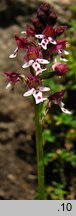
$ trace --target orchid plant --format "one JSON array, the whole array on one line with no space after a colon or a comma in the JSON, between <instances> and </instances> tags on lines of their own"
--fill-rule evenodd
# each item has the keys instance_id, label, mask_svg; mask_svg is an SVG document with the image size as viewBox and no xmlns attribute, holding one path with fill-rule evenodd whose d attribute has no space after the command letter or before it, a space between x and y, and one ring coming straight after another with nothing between
<instances>
[{"instance_id":1,"label":"orchid plant","mask_svg":"<svg viewBox=\"0 0 76 216\"><path fill-rule=\"evenodd\" d=\"M46 110L45 115L51 107L52 102L53 103L59 105L59 106L63 112L67 114L71 114L71 112L64 108L64 104L62 101L64 94L64 90L58 91L60 92L51 93L51 89L43 84L44 79L52 79L52 77L57 76L61 77L62 76L68 71L68 67L66 63L64 63L68 61L67 60L66 56L69 54L66 48L67 41L64 39L59 39L59 36L65 31L67 27L65 26L60 26L56 25L57 17L56 13L54 9L50 4L46 3L41 3L37 11L36 17L32 18L31 21L32 25L27 25L25 31L21 32L22 36L15 35L16 47L16 48L13 53L8 57L13 58L15 58L18 54L20 50L24 50L25 52L24 58L22 66L23 70L23 74L22 74L15 72L7 72L5 73L8 83L6 87L7 89L10 88L14 88L14 87L17 82L22 82L20 83L25 84L25 88L24 97L30 96L31 94L34 98L35 108L36 134L36 140L37 154L38 176L38 199L42 199L41 200L45 199L45 194L44 173L44 160L43 153L42 132L42 128L40 116L40 109L43 107L39 104L46 101ZM26 75L26 69L29 68L28 75ZM61 60L57 61L57 58L58 54L60 59ZM45 91L47 96L43 96L45 93ZM47 69L50 68L50 71Z\"/></svg>"}]
</instances>

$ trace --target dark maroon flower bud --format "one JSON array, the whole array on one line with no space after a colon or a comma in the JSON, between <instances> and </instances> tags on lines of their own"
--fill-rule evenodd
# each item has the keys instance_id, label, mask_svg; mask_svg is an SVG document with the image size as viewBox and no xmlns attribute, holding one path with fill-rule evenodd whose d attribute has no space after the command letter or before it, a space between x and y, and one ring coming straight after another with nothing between
<instances>
[{"instance_id":1,"label":"dark maroon flower bud","mask_svg":"<svg viewBox=\"0 0 76 216\"><path fill-rule=\"evenodd\" d=\"M39 22L39 20L36 16L35 18L31 18L31 20L35 26L37 26Z\"/></svg>"},{"instance_id":2,"label":"dark maroon flower bud","mask_svg":"<svg viewBox=\"0 0 76 216\"><path fill-rule=\"evenodd\" d=\"M59 26L55 28L55 36L58 36L62 34L67 28L67 26Z\"/></svg>"},{"instance_id":3,"label":"dark maroon flower bud","mask_svg":"<svg viewBox=\"0 0 76 216\"><path fill-rule=\"evenodd\" d=\"M6 78L8 81L14 84L15 83L18 81L20 81L20 77L18 73L14 72L5 72Z\"/></svg>"},{"instance_id":4,"label":"dark maroon flower bud","mask_svg":"<svg viewBox=\"0 0 76 216\"><path fill-rule=\"evenodd\" d=\"M47 16L46 15L43 11L39 9L37 12L37 17L39 18L40 22L45 23L46 23Z\"/></svg>"},{"instance_id":5,"label":"dark maroon flower bud","mask_svg":"<svg viewBox=\"0 0 76 216\"><path fill-rule=\"evenodd\" d=\"M64 39L61 39L57 40L57 45L61 45L63 49L64 48L65 48L67 42L68 41Z\"/></svg>"},{"instance_id":6,"label":"dark maroon flower bud","mask_svg":"<svg viewBox=\"0 0 76 216\"><path fill-rule=\"evenodd\" d=\"M64 96L65 91L63 90L60 91L55 93L49 97L49 100L59 100L60 99L61 101Z\"/></svg>"},{"instance_id":7,"label":"dark maroon flower bud","mask_svg":"<svg viewBox=\"0 0 76 216\"><path fill-rule=\"evenodd\" d=\"M47 13L48 15L49 9L53 9L53 7L48 3L42 3L39 8L40 9L45 13Z\"/></svg>"},{"instance_id":8,"label":"dark maroon flower bud","mask_svg":"<svg viewBox=\"0 0 76 216\"><path fill-rule=\"evenodd\" d=\"M27 49L30 44L31 46L31 43L25 38L21 36L22 37L20 37L16 35L15 36L16 43L19 49L20 48L25 49L26 48Z\"/></svg>"},{"instance_id":9,"label":"dark maroon flower bud","mask_svg":"<svg viewBox=\"0 0 76 216\"><path fill-rule=\"evenodd\" d=\"M55 12L53 12L49 14L47 22L49 26L50 25L54 26L56 22L57 18L57 16Z\"/></svg>"},{"instance_id":10,"label":"dark maroon flower bud","mask_svg":"<svg viewBox=\"0 0 76 216\"><path fill-rule=\"evenodd\" d=\"M37 17L40 18L46 18L46 17L45 13L41 10L39 9L37 12Z\"/></svg>"},{"instance_id":11,"label":"dark maroon flower bud","mask_svg":"<svg viewBox=\"0 0 76 216\"><path fill-rule=\"evenodd\" d=\"M33 36L35 35L35 27L31 25L27 25L26 27L26 31L28 35Z\"/></svg>"},{"instance_id":12,"label":"dark maroon flower bud","mask_svg":"<svg viewBox=\"0 0 76 216\"><path fill-rule=\"evenodd\" d=\"M40 79L35 75L29 75L27 78L27 84L30 89L33 88L35 88L36 90L37 87L42 85L42 83Z\"/></svg>"},{"instance_id":13,"label":"dark maroon flower bud","mask_svg":"<svg viewBox=\"0 0 76 216\"><path fill-rule=\"evenodd\" d=\"M41 10L45 13L46 13L47 16L48 14L53 12L54 11L55 11L53 6L51 4L47 3L42 3L39 8Z\"/></svg>"},{"instance_id":14,"label":"dark maroon flower bud","mask_svg":"<svg viewBox=\"0 0 76 216\"><path fill-rule=\"evenodd\" d=\"M39 27L35 27L35 32L36 34L41 33L42 33L42 32L44 28L44 27L40 22L38 26Z\"/></svg>"},{"instance_id":15,"label":"dark maroon flower bud","mask_svg":"<svg viewBox=\"0 0 76 216\"><path fill-rule=\"evenodd\" d=\"M47 37L52 37L53 39L54 35L54 30L51 26L47 26L42 33L44 35Z\"/></svg>"},{"instance_id":16,"label":"dark maroon flower bud","mask_svg":"<svg viewBox=\"0 0 76 216\"><path fill-rule=\"evenodd\" d=\"M67 64L63 64L59 62L56 62L52 67L52 68L56 75L61 76L65 74L68 70L68 68Z\"/></svg>"},{"instance_id":17,"label":"dark maroon flower bud","mask_svg":"<svg viewBox=\"0 0 76 216\"><path fill-rule=\"evenodd\" d=\"M44 27L40 22L38 18L32 18L31 21L32 21L35 28L35 33L42 33L42 32L44 28Z\"/></svg>"}]
</instances>

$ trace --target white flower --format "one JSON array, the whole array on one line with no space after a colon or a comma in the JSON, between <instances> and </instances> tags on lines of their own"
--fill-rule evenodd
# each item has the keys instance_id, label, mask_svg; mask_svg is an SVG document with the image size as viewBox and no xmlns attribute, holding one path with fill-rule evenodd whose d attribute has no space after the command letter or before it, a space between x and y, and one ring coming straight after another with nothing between
<instances>
[{"instance_id":1,"label":"white flower","mask_svg":"<svg viewBox=\"0 0 76 216\"><path fill-rule=\"evenodd\" d=\"M39 103L44 101L48 99L47 98L43 98L42 96L42 92L48 91L51 89L47 87L44 87L40 86L37 90L33 88L24 93L24 96L28 96L33 95L35 99L36 103L36 104L40 104Z\"/></svg>"},{"instance_id":2,"label":"white flower","mask_svg":"<svg viewBox=\"0 0 76 216\"><path fill-rule=\"evenodd\" d=\"M40 41L42 42L37 44L41 45L42 48L46 50L47 50L47 47L48 43L51 43L55 45L57 44L55 40L51 37L47 37L46 39L45 35L41 34L36 34L35 37L39 39L43 39Z\"/></svg>"},{"instance_id":3,"label":"white flower","mask_svg":"<svg viewBox=\"0 0 76 216\"><path fill-rule=\"evenodd\" d=\"M62 91L57 92L52 95L51 96L49 99L48 107L47 108L47 112L48 110L51 106L52 103L57 104L60 108L62 111L63 112L67 114L72 114L72 112L64 108L65 105L62 101L62 99L64 95L64 90L60 90Z\"/></svg>"},{"instance_id":4,"label":"white flower","mask_svg":"<svg viewBox=\"0 0 76 216\"><path fill-rule=\"evenodd\" d=\"M12 86L10 82L6 85L6 90L10 90Z\"/></svg>"},{"instance_id":5,"label":"white flower","mask_svg":"<svg viewBox=\"0 0 76 216\"><path fill-rule=\"evenodd\" d=\"M60 55L60 60L67 62L68 60L66 58L65 59L63 55L69 55L69 52L65 50L61 49L58 51Z\"/></svg>"},{"instance_id":6,"label":"white flower","mask_svg":"<svg viewBox=\"0 0 76 216\"><path fill-rule=\"evenodd\" d=\"M64 105L66 105L62 102L61 101L59 105L62 111L63 112L67 114L72 114L72 112L64 108Z\"/></svg>"},{"instance_id":7,"label":"white flower","mask_svg":"<svg viewBox=\"0 0 76 216\"><path fill-rule=\"evenodd\" d=\"M68 60L62 56L60 56L60 60L67 62Z\"/></svg>"},{"instance_id":8,"label":"white flower","mask_svg":"<svg viewBox=\"0 0 76 216\"><path fill-rule=\"evenodd\" d=\"M18 51L18 47L17 46L13 53L8 57L10 58L15 58L17 55Z\"/></svg>"},{"instance_id":9,"label":"white flower","mask_svg":"<svg viewBox=\"0 0 76 216\"><path fill-rule=\"evenodd\" d=\"M41 73L47 69L48 68L42 69L40 66L40 64L48 64L49 62L49 61L45 59L38 58L35 60L31 60L27 61L23 64L22 68L26 68L30 66L32 66L36 72L36 76L37 75L40 73Z\"/></svg>"}]
</instances>

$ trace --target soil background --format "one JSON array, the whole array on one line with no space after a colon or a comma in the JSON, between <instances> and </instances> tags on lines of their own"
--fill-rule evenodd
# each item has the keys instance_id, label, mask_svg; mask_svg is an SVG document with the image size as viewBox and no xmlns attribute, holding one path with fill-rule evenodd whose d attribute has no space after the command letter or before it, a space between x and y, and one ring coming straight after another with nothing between
<instances>
[{"instance_id":1,"label":"soil background","mask_svg":"<svg viewBox=\"0 0 76 216\"><path fill-rule=\"evenodd\" d=\"M20 1L10 0L1 0L0 3L0 54L1 52L0 61L0 199L3 200L13 199L16 200L24 199L25 200L29 199L30 200L34 199L35 194L37 189L37 173L36 162L35 139L35 135L34 114L34 110L32 100L23 97L24 90L20 85L16 88L14 92L6 92L6 82L4 73L11 70L14 71L20 71L22 63L20 54L15 61L9 59L9 56L15 48L15 44L14 37L15 34L20 34L25 28L26 23L30 21L30 17L34 15L36 11L39 1L29 0L29 5L27 0ZM52 0L47 2L53 3L54 7L55 7L61 23L67 24L70 20L72 16L71 12L69 9L69 5L75 3L75 1L68 0L64 1L60 0L56 0L54 1Z\"/></svg>"}]
</instances>

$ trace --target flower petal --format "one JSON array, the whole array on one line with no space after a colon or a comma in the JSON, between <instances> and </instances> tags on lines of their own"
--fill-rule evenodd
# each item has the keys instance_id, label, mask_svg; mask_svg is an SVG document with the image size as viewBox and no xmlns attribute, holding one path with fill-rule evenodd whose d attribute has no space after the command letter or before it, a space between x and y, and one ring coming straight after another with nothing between
<instances>
[{"instance_id":1,"label":"flower petal","mask_svg":"<svg viewBox=\"0 0 76 216\"><path fill-rule=\"evenodd\" d=\"M58 53L62 54L63 53L63 49L59 49L58 52Z\"/></svg>"},{"instance_id":2,"label":"flower petal","mask_svg":"<svg viewBox=\"0 0 76 216\"><path fill-rule=\"evenodd\" d=\"M34 89L33 87L32 89L31 89L26 92L25 92L23 96L29 96L33 94L35 90Z\"/></svg>"},{"instance_id":3,"label":"flower petal","mask_svg":"<svg viewBox=\"0 0 76 216\"><path fill-rule=\"evenodd\" d=\"M42 39L41 43L38 44L41 45L44 50L47 50L47 45L49 41L47 40L49 39L44 38L46 39Z\"/></svg>"},{"instance_id":4,"label":"flower petal","mask_svg":"<svg viewBox=\"0 0 76 216\"><path fill-rule=\"evenodd\" d=\"M61 109L64 113L69 114L73 114L71 112L63 107L61 107Z\"/></svg>"},{"instance_id":5,"label":"flower petal","mask_svg":"<svg viewBox=\"0 0 76 216\"><path fill-rule=\"evenodd\" d=\"M69 52L65 50L61 49L58 51L61 55L61 53L67 55L69 55Z\"/></svg>"},{"instance_id":6,"label":"flower petal","mask_svg":"<svg viewBox=\"0 0 76 216\"><path fill-rule=\"evenodd\" d=\"M10 55L9 58L16 58L17 54L18 53L14 53Z\"/></svg>"},{"instance_id":7,"label":"flower petal","mask_svg":"<svg viewBox=\"0 0 76 216\"><path fill-rule=\"evenodd\" d=\"M64 108L64 103L62 101L60 104L60 107L62 111L63 112L67 114L72 114L72 112Z\"/></svg>"},{"instance_id":8,"label":"flower petal","mask_svg":"<svg viewBox=\"0 0 76 216\"><path fill-rule=\"evenodd\" d=\"M26 31L22 31L21 34L27 34L27 32Z\"/></svg>"},{"instance_id":9,"label":"flower petal","mask_svg":"<svg viewBox=\"0 0 76 216\"><path fill-rule=\"evenodd\" d=\"M10 58L15 58L17 56L18 50L18 46L14 51L15 52L8 57Z\"/></svg>"},{"instance_id":10,"label":"flower petal","mask_svg":"<svg viewBox=\"0 0 76 216\"><path fill-rule=\"evenodd\" d=\"M33 61L34 60L29 60L29 61L24 63L22 66L22 68L26 68L32 65Z\"/></svg>"},{"instance_id":11,"label":"flower petal","mask_svg":"<svg viewBox=\"0 0 76 216\"><path fill-rule=\"evenodd\" d=\"M44 87L40 86L39 89L39 91L43 92L50 91L50 88L46 87Z\"/></svg>"},{"instance_id":12,"label":"flower petal","mask_svg":"<svg viewBox=\"0 0 76 216\"><path fill-rule=\"evenodd\" d=\"M43 39L44 37L44 35L42 34L36 34L35 37L39 39Z\"/></svg>"},{"instance_id":13,"label":"flower petal","mask_svg":"<svg viewBox=\"0 0 76 216\"><path fill-rule=\"evenodd\" d=\"M32 65L32 66L36 72L36 74L37 76L40 72L41 73L47 69L45 68L46 69L41 69L40 64L36 62L35 61Z\"/></svg>"},{"instance_id":14,"label":"flower petal","mask_svg":"<svg viewBox=\"0 0 76 216\"><path fill-rule=\"evenodd\" d=\"M56 45L57 43L52 37L48 37L49 42Z\"/></svg>"},{"instance_id":15,"label":"flower petal","mask_svg":"<svg viewBox=\"0 0 76 216\"><path fill-rule=\"evenodd\" d=\"M35 90L33 95L35 99L36 103L36 104L40 104L38 103L45 101L43 100L47 100L47 98L43 98L42 96L42 92L39 91L38 94Z\"/></svg>"},{"instance_id":16,"label":"flower petal","mask_svg":"<svg viewBox=\"0 0 76 216\"><path fill-rule=\"evenodd\" d=\"M12 86L10 82L9 82L6 87L6 89L11 89Z\"/></svg>"},{"instance_id":17,"label":"flower petal","mask_svg":"<svg viewBox=\"0 0 76 216\"><path fill-rule=\"evenodd\" d=\"M67 55L69 55L69 52L65 50L64 49L64 54Z\"/></svg>"},{"instance_id":18,"label":"flower petal","mask_svg":"<svg viewBox=\"0 0 76 216\"><path fill-rule=\"evenodd\" d=\"M65 61L65 62L68 61L67 59L62 56L60 56L60 60Z\"/></svg>"},{"instance_id":19,"label":"flower petal","mask_svg":"<svg viewBox=\"0 0 76 216\"><path fill-rule=\"evenodd\" d=\"M44 59L37 58L37 60L36 58L37 62L39 62L41 64L46 64L50 63L48 60Z\"/></svg>"}]
</instances>

